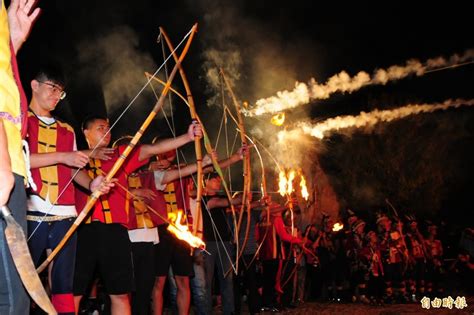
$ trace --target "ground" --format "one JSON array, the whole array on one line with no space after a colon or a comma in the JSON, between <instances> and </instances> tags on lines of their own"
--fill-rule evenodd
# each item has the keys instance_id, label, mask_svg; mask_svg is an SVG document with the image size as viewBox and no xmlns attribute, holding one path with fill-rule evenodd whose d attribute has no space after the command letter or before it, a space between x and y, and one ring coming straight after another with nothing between
<instances>
[{"instance_id":1,"label":"ground","mask_svg":"<svg viewBox=\"0 0 474 315\"><path fill-rule=\"evenodd\" d=\"M419 314L444 314L448 315L470 314L474 314L474 297L467 300L468 307L462 310L459 310L454 307L451 309L443 308L443 307L436 309L432 308L428 310L421 309L421 304L404 304L392 305L381 307L368 306L360 304L345 304L311 303L306 303L294 310L284 312L280 314L292 314L296 315L317 314L325 315L340 314L369 315L384 315Z\"/></svg>"},{"instance_id":2,"label":"ground","mask_svg":"<svg viewBox=\"0 0 474 315\"><path fill-rule=\"evenodd\" d=\"M456 315L474 315L474 296L466 297L467 307L461 310L456 308L453 304L453 309L443 308L444 307L436 308L424 309L421 307L421 303L388 305L382 307L378 306L371 306L360 304L356 304L350 303L346 304L328 303L319 303L311 302L302 304L295 309L286 311L279 313L259 313L265 315L275 314L294 315L311 315L315 314L326 315L343 315L347 314L356 315L393 315L416 314ZM222 314L216 311L215 314ZM244 312L241 314L249 314Z\"/></svg>"}]
</instances>

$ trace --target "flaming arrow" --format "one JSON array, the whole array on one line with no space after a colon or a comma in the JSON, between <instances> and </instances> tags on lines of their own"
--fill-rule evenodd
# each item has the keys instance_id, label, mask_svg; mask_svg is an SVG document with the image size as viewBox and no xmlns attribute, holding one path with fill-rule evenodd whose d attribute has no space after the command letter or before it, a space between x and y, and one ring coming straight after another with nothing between
<instances>
[{"instance_id":1,"label":"flaming arrow","mask_svg":"<svg viewBox=\"0 0 474 315\"><path fill-rule=\"evenodd\" d=\"M188 51L197 29L197 23L191 28L191 33L181 54L168 79L159 99L156 103L152 110L117 161L115 163L104 180L109 183L121 167L130 153L138 142L145 131L164 104L166 96L170 89L171 83L177 73L179 65L182 62ZM101 194L101 193L98 189L92 193L83 209L74 222L61 241L42 264L37 269L38 273L44 270L47 266L55 257L64 246L69 239L88 214Z\"/></svg>"}]
</instances>

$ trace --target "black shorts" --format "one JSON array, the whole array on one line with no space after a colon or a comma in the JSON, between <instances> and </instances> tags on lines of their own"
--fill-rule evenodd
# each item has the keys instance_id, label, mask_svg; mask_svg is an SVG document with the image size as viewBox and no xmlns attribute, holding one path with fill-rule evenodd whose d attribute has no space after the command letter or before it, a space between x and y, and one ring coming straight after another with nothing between
<instances>
[{"instance_id":1,"label":"black shorts","mask_svg":"<svg viewBox=\"0 0 474 315\"><path fill-rule=\"evenodd\" d=\"M127 228L120 224L106 224L98 222L83 225L78 229L77 252L74 281L74 295L84 295L87 289L93 280L96 271L103 283L107 294L115 295L128 293L132 291L133 275L131 245L128 234Z\"/></svg>"},{"instance_id":2,"label":"black shorts","mask_svg":"<svg viewBox=\"0 0 474 315\"><path fill-rule=\"evenodd\" d=\"M167 225L160 225L158 228L160 242L155 245L156 269L156 276L167 276L171 265L174 276L194 276L193 265L193 259L191 255L191 247L185 242L176 238L167 229Z\"/></svg>"}]
</instances>

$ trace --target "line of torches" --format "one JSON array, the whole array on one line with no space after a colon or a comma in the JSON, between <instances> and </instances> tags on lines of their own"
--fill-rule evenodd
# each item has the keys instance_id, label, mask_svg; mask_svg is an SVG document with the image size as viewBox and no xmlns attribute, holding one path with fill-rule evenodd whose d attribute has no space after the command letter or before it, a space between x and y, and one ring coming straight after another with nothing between
<instances>
[{"instance_id":1,"label":"line of torches","mask_svg":"<svg viewBox=\"0 0 474 315\"><path fill-rule=\"evenodd\" d=\"M192 233L189 229L187 224L182 224L183 213L180 209L176 214L172 213L168 214L168 219L171 224L168 226L168 230L173 234L179 239L184 241L188 243L191 247L196 248L205 249L205 243L198 237ZM286 173L283 169L279 174L279 193L283 196L290 196L294 191L294 187L293 183L298 174L300 180L299 185L301 189L300 192L303 199L308 200L309 196L308 190L306 184L306 180L302 172L298 172L295 170L290 170Z\"/></svg>"},{"instance_id":2,"label":"line of torches","mask_svg":"<svg viewBox=\"0 0 474 315\"><path fill-rule=\"evenodd\" d=\"M291 169L287 172L281 170L279 174L279 193L283 196L290 196L294 192L294 188L293 181L295 180L297 173L298 173L300 180L299 187L300 185L301 190L300 192L302 197L307 201L309 197L309 193L306 185L306 181L304 176L301 171L300 173L295 170Z\"/></svg>"},{"instance_id":3,"label":"line of torches","mask_svg":"<svg viewBox=\"0 0 474 315\"><path fill-rule=\"evenodd\" d=\"M305 178L303 174L294 170L290 170L286 173L283 169L279 174L279 192L281 196L290 196L294 192L294 188L293 183L296 177L297 172L300 178L301 196L306 200L308 200L309 196ZM337 222L333 225L332 230L333 232L337 232L343 229L344 225L341 223Z\"/></svg>"}]
</instances>

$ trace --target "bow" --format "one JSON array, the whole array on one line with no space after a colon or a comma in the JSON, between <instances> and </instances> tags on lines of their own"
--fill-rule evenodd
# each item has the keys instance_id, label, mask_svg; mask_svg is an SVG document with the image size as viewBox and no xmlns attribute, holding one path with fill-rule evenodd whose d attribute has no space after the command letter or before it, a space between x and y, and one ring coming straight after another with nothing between
<instances>
[{"instance_id":1,"label":"bow","mask_svg":"<svg viewBox=\"0 0 474 315\"><path fill-rule=\"evenodd\" d=\"M196 228L193 232L193 235L196 235L197 229L200 225L201 217L201 201L203 189L203 178L202 155L202 150L201 143L199 138L194 138L196 158L197 168L197 177L196 182L197 186L196 203ZM191 91L186 75L183 68L181 64L179 64L179 73L187 94L187 99L189 106L190 114L193 121L199 121L195 106L194 100ZM171 52L175 51L172 43L164 29L160 26L160 34L162 35ZM173 54L172 54L176 62L178 61L178 57L174 52ZM204 128L201 123L201 127Z\"/></svg>"},{"instance_id":2,"label":"bow","mask_svg":"<svg viewBox=\"0 0 474 315\"><path fill-rule=\"evenodd\" d=\"M232 196L225 179L224 175L217 159L214 155L214 150L207 132L199 116L196 111L194 101L187 77L181 65L180 64L179 69L181 78L186 91L186 98L173 88L169 89L184 101L184 103L190 108L191 117L199 122L202 128L203 133L204 145L207 152L210 155L214 169L222 180L222 184L227 197L229 201L229 203L233 217L234 225L237 226L237 220L235 212L235 208L232 202ZM196 199L196 204L201 210L202 189L199 193L199 189L202 183L203 174L199 174L199 164L201 164L201 173L202 171L202 161L198 154L198 150L201 150L201 145L199 141L196 147L196 157L198 160L198 175L197 181L198 189ZM171 52L175 51L172 44L164 29L160 28L160 31L168 46ZM149 73L145 73L148 78L151 78L161 84L164 85L163 81L156 77L152 76ZM176 61L177 56L173 52L172 54ZM235 271L237 274L238 265L236 263ZM238 236L236 233L236 244L238 244ZM200 215L201 211L197 211L198 215ZM200 217L196 218L198 222Z\"/></svg>"},{"instance_id":3,"label":"bow","mask_svg":"<svg viewBox=\"0 0 474 315\"><path fill-rule=\"evenodd\" d=\"M250 154L247 154L243 162L243 174L244 178L243 193L242 205L240 210L238 224L236 225L235 232L236 238L239 238L241 225L243 219L244 209L247 208L247 223L243 242L241 247L239 251L239 246L237 246L237 252L236 263L238 267L238 262L244 251L247 243L250 229L251 213L251 194L250 196L251 181ZM221 67L220 71L233 102L236 110L238 121L238 126L242 144L243 146L247 146L247 140L246 136L244 123L243 118L239 104L231 87L229 82L224 73L223 69Z\"/></svg>"},{"instance_id":4,"label":"bow","mask_svg":"<svg viewBox=\"0 0 474 315\"><path fill-rule=\"evenodd\" d=\"M268 233L270 225L270 207L268 201L267 203L268 197L268 193L267 188L265 168L262 157L258 148L253 140L246 134L247 139L254 145L256 151L259 158L261 170L261 187L262 197L265 201L264 211L266 212L266 223L265 234L263 235L261 243L258 246L256 250L254 255L248 264L250 267L258 255L263 245Z\"/></svg>"},{"instance_id":5,"label":"bow","mask_svg":"<svg viewBox=\"0 0 474 315\"><path fill-rule=\"evenodd\" d=\"M256 258L257 258L260 251L262 247L270 229L270 208L268 204L266 206L266 218L265 233L262 238L260 244L259 244L255 253L248 265L251 265ZM259 157L262 170L262 191L268 199L267 187L266 182L265 169L261 155L258 149L256 149ZM282 170L281 166L268 149L257 139L251 140L251 138L247 137L255 146L257 148L256 143L260 145L274 162L280 172Z\"/></svg>"},{"instance_id":6,"label":"bow","mask_svg":"<svg viewBox=\"0 0 474 315\"><path fill-rule=\"evenodd\" d=\"M164 104L166 96L170 89L171 83L177 73L178 67L186 55L188 51L197 29L197 23L191 28L191 33L181 54L167 81L159 99L155 104L152 110L121 155L115 163L104 180L109 183L121 167L130 153L138 142L145 131ZM86 204L61 241L46 259L37 269L38 273L45 269L48 264L53 260L88 214L101 194L100 190L96 190L91 195Z\"/></svg>"},{"instance_id":7,"label":"bow","mask_svg":"<svg viewBox=\"0 0 474 315\"><path fill-rule=\"evenodd\" d=\"M306 243L308 239L308 235L310 230L309 228L305 233L304 237L303 238L303 242L301 246L301 251L298 255L295 260L295 265L289 274L287 279L282 283L281 288L283 289L288 283L292 278L296 272L298 268L298 264L300 260L304 253L310 254L314 259L318 259L316 255L309 249L306 247Z\"/></svg>"}]
</instances>

